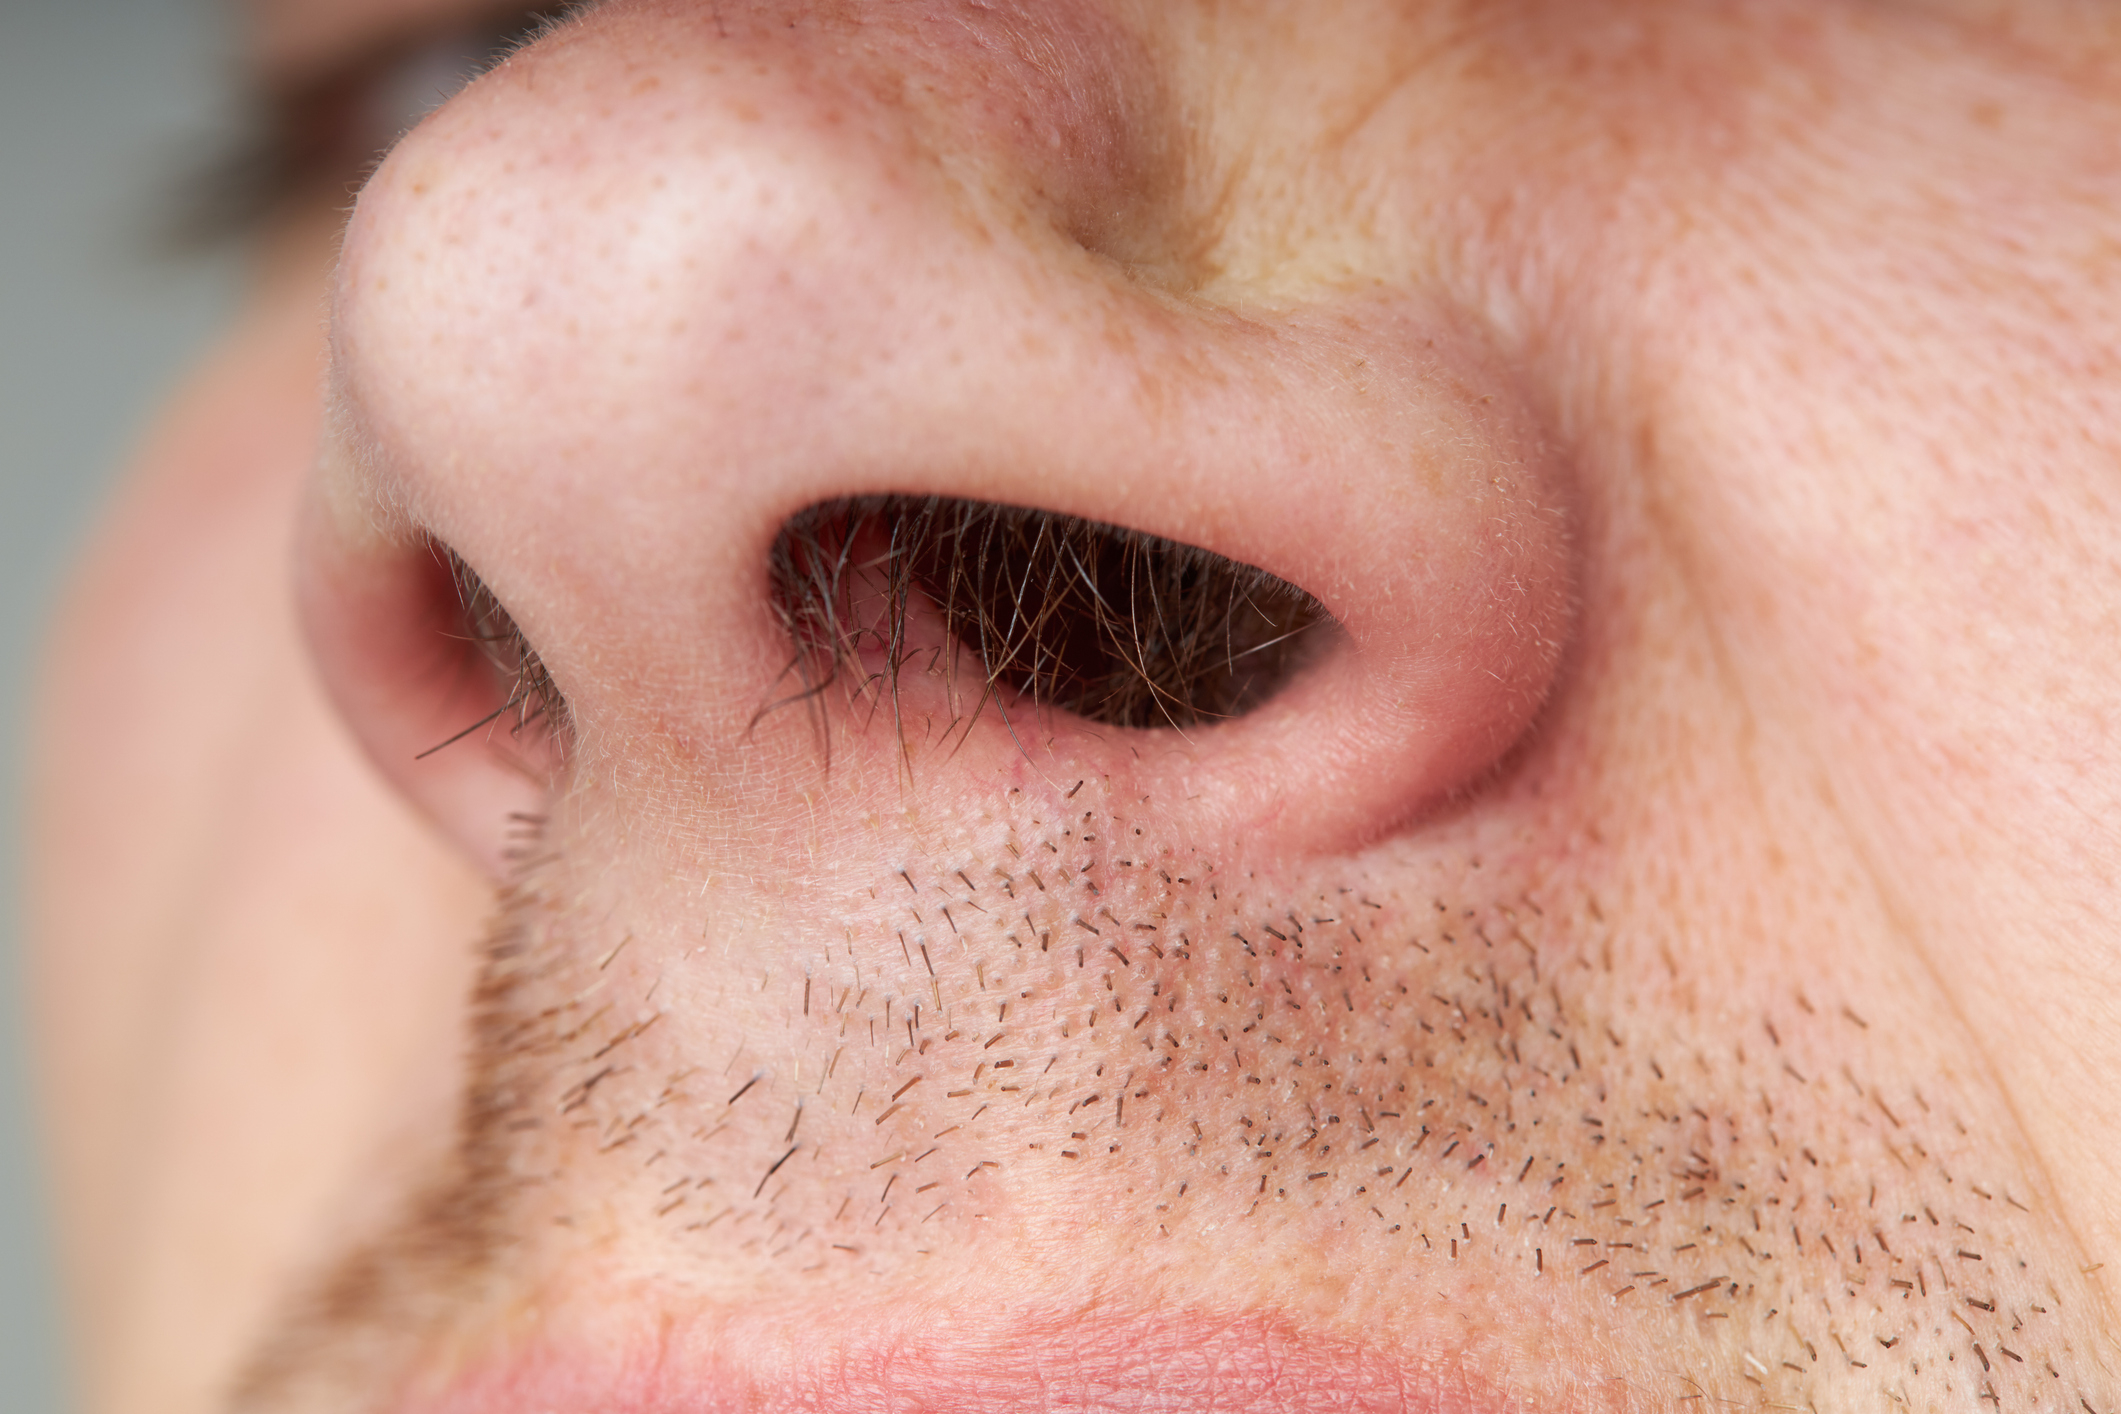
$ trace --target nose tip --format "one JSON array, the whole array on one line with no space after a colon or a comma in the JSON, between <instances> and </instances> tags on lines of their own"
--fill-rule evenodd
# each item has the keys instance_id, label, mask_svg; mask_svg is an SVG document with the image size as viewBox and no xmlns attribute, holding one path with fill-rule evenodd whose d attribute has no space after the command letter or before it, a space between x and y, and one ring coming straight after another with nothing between
<instances>
[{"instance_id":1,"label":"nose tip","mask_svg":"<svg viewBox=\"0 0 2121 1414\"><path fill-rule=\"evenodd\" d=\"M1052 727L1040 739L1063 768L1125 773L1195 828L1328 848L1378 834L1487 766L1532 720L1558 662L1569 606L1567 529L1537 429L1471 322L1415 291L1244 310L1145 287L1116 250L1150 251L1183 185L1156 138L1153 65L1083 6L883 5L874 24L829 32L803 7L747 7L739 25L689 7L618 4L594 12L470 90L400 147L364 193L346 241L334 323L335 430L313 500L305 599L325 676L384 769L498 872L507 816L535 810L544 767L477 746L414 759L473 716L458 677L437 669L435 540L462 556L514 617L565 694L578 735L574 770L664 742L699 775L694 805L741 779L726 808L755 820L762 772L817 769L799 734L756 730L792 651L766 576L773 540L792 515L825 501L880 494L950 497L1044 510L1152 534L1261 567L1316 595L1346 628L1350 649L1247 719L1207 733L1153 739ZM987 756L959 749L950 769L970 772L1030 749L1005 732Z\"/></svg>"}]
</instances>

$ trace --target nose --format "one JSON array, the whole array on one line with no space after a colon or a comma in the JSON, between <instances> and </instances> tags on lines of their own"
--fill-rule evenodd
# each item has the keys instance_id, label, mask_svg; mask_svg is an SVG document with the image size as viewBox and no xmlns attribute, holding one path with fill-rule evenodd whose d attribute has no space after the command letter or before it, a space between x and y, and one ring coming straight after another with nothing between
<instances>
[{"instance_id":1,"label":"nose","mask_svg":"<svg viewBox=\"0 0 2121 1414\"><path fill-rule=\"evenodd\" d=\"M1212 197L1228 164L1179 92L1174 47L1082 4L891 3L844 15L794 3L707 7L619 1L573 22L490 74L405 140L363 192L345 242L333 319L332 425L303 529L301 601L325 681L379 767L493 873L509 868L510 818L537 814L562 775L591 773L688 816L730 848L769 848L831 809L873 813L885 793L948 810L1004 785L1062 797L1090 777L1155 804L1158 818L1202 847L1299 853L1339 849L1401 829L1490 771L1535 722L1564 656L1572 582L1564 480L1513 377L1404 232L1378 258L1389 280L1228 255L1240 223ZM859 671L782 711L804 650L770 572L777 540L809 508L880 495L1023 508L1205 551L1302 589L1338 622L1331 648L1293 661L1286 682L1229 720L1112 725L1050 703L992 701L968 720L965 689L892 661L888 710L841 711L865 686ZM484 673L469 640L499 622L565 725L539 741L507 730L524 703L442 750L431 750L515 699L521 680ZM465 620L457 591L473 575L492 612ZM1281 270L1272 283L1226 278L1230 268Z\"/></svg>"}]
</instances>

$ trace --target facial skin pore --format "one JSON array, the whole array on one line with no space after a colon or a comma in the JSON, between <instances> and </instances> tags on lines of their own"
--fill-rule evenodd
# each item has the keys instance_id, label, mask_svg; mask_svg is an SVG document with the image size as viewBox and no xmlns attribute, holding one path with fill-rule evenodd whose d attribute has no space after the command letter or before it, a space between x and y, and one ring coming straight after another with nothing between
<instances>
[{"instance_id":1,"label":"facial skin pore","mask_svg":"<svg viewBox=\"0 0 2121 1414\"><path fill-rule=\"evenodd\" d=\"M2117 241L2112 39L2095 13L1842 5L688 3L612 0L515 55L404 141L361 195L338 265L326 448L299 515L300 606L323 684L382 778L441 835L345 856L346 878L431 894L427 943L446 954L468 893L450 851L501 881L467 1006L451 964L382 957L431 1020L390 1054L433 1063L348 1116L334 1167L254 1302L283 1305L225 1379L239 1409L919 1407L2091 1410L2121 1404L2111 1300L2113 1085L2109 728ZM1102 729L1046 709L971 708L961 678L906 667L889 711L855 680L777 712L790 653L765 577L786 518L823 499L887 492L966 497L1120 523L1260 566L1319 597L1346 639L1255 713L1188 732ZM415 759L496 704L450 638L439 541L493 590L567 698L568 730L551 745L490 733Z\"/></svg>"}]
</instances>

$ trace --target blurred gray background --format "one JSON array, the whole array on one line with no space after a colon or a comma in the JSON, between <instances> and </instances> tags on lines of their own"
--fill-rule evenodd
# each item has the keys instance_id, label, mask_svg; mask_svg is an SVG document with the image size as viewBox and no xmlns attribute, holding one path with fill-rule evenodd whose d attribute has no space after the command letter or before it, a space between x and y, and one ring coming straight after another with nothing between
<instances>
[{"instance_id":1,"label":"blurred gray background","mask_svg":"<svg viewBox=\"0 0 2121 1414\"><path fill-rule=\"evenodd\" d=\"M216 0L0 0L0 742L0 1053L0 1414L57 1414L67 1407L62 1335L30 1116L20 971L21 736L27 675L57 583L119 464L187 357L228 312L236 286L236 254L176 258L154 251L157 198L232 129L230 25Z\"/></svg>"}]
</instances>

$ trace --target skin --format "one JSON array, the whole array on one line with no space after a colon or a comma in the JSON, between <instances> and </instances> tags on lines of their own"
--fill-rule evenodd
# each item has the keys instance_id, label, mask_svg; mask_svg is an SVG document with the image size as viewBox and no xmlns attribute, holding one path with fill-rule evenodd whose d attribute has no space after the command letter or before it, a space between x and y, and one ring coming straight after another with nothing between
<instances>
[{"instance_id":1,"label":"skin","mask_svg":"<svg viewBox=\"0 0 2121 1414\"><path fill-rule=\"evenodd\" d=\"M94 1408L402 1410L948 1407L2110 1409L2121 1403L2111 1285L2117 1246L2111 726L2116 197L2113 21L2070 5L687 4L616 0L522 52L406 138L364 191L332 273L329 348L315 334L331 226L289 218L246 317L152 443L58 630L38 757L39 1008L62 1209ZM1261 565L1320 597L1346 640L1258 713L1179 736L972 707L950 674L909 670L888 710L846 689L773 713L789 651L768 603L765 554L785 517L820 499L881 490L977 497L1119 522ZM453 546L515 616L569 704L560 740L489 733L414 759L501 701L451 638L429 538ZM258 52L290 66L371 22L315 4L264 8Z\"/></svg>"}]
</instances>

